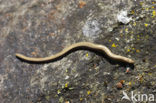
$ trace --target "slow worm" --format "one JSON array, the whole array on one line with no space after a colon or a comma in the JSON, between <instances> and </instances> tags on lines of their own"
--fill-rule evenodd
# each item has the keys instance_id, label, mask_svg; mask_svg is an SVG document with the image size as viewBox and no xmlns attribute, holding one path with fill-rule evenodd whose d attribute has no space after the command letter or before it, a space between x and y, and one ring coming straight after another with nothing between
<instances>
[{"instance_id":1,"label":"slow worm","mask_svg":"<svg viewBox=\"0 0 156 103\"><path fill-rule=\"evenodd\" d=\"M40 62L44 62L48 61L53 60L60 57L65 54L71 50L75 48L82 47L84 47L92 49L99 50L105 53L106 55L115 60L117 60L125 62L132 64L135 62L131 59L123 56L117 55L111 52L106 46L92 43L88 42L80 42L78 43L72 44L72 45L64 49L58 53L54 55L48 57L40 58L36 58L28 57L18 53L16 53L16 57L17 57L24 60L31 62L37 62L35 63Z\"/></svg>"}]
</instances>

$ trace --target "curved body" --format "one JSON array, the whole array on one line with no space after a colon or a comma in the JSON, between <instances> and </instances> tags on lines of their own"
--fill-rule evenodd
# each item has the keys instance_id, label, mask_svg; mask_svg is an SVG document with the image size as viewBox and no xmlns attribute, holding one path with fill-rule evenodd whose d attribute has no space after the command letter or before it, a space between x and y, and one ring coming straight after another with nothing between
<instances>
[{"instance_id":1,"label":"curved body","mask_svg":"<svg viewBox=\"0 0 156 103\"><path fill-rule=\"evenodd\" d=\"M21 54L17 53L16 54L17 57L27 61L34 62L44 62L48 61L53 60L63 55L69 51L75 48L80 47L85 47L97 50L101 50L102 51L108 56L113 59L129 63L133 64L135 62L131 59L123 56L117 55L111 52L106 46L92 43L88 42L80 42L78 43L72 44L72 45L64 49L60 52L54 55L48 57L40 58L34 58L25 56Z\"/></svg>"}]
</instances>

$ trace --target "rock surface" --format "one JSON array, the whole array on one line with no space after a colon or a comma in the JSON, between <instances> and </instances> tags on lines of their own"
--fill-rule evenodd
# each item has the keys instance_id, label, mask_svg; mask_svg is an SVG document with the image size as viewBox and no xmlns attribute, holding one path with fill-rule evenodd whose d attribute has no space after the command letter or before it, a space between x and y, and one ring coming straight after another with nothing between
<instances>
[{"instance_id":1,"label":"rock surface","mask_svg":"<svg viewBox=\"0 0 156 103\"><path fill-rule=\"evenodd\" d=\"M122 99L124 90L130 96L131 91L142 94L154 94L156 99L156 2L152 0L79 0L1 0L0 3L0 97L1 103L63 103L67 102L74 103L126 103L124 102L130 103L131 101ZM55 54L71 44L81 41L87 41L105 45L110 48L112 52L121 55L131 58L135 61L134 67L127 73L125 73L128 65L124 63L119 63L108 59L102 54L96 51L80 50L71 53L58 61L42 64L33 64L21 61L15 57L15 53L20 53L32 57L43 57ZM128 23L124 24L118 21L117 16L121 11L127 11L127 17L132 18ZM123 89L116 89L116 83L121 81L124 81Z\"/></svg>"}]
</instances>

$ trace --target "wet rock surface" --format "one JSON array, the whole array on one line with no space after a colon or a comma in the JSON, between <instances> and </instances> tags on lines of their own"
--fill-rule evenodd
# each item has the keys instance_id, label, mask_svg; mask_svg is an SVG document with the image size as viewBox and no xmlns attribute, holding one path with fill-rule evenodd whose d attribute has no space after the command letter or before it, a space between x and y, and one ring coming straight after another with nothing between
<instances>
[{"instance_id":1,"label":"wet rock surface","mask_svg":"<svg viewBox=\"0 0 156 103\"><path fill-rule=\"evenodd\" d=\"M154 94L156 99L156 24L156 2L153 0L127 0L123 1L107 0L30 0L32 1L24 0L1 0L0 3L0 97L1 103L69 103L67 102L76 103L130 103L131 101L124 99L122 100L124 90L130 97L131 92L142 94ZM28 63L20 60L15 57L15 53L21 53L30 57L45 57L59 52L64 48L81 41L86 41L106 45L113 53L128 57L136 61L133 67L130 65L131 69L127 71L129 65L125 63L120 63L116 61L109 59L103 54L97 51L83 50L79 50L72 52L61 59L49 63L37 64ZM116 17L124 11L128 14L121 18L122 19ZM116 84L121 83L123 84L121 89L116 88ZM124 23L120 21L124 19Z\"/></svg>"}]
</instances>

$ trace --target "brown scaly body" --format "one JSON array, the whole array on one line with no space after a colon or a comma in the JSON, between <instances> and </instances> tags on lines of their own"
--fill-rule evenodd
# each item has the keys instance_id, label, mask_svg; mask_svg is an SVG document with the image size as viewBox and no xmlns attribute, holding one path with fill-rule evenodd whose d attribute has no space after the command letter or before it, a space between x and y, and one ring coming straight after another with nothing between
<instances>
[{"instance_id":1,"label":"brown scaly body","mask_svg":"<svg viewBox=\"0 0 156 103\"><path fill-rule=\"evenodd\" d=\"M20 58L27 61L34 62L44 62L48 61L53 60L63 55L72 49L79 47L85 47L97 50L101 50L102 51L111 58L117 60L133 64L135 62L131 59L123 56L117 55L111 52L106 46L92 43L88 42L80 42L78 43L72 44L72 45L64 49L60 52L54 55L48 57L40 58L36 58L28 57L18 53L16 53L16 57Z\"/></svg>"}]
</instances>

